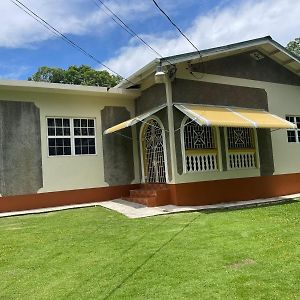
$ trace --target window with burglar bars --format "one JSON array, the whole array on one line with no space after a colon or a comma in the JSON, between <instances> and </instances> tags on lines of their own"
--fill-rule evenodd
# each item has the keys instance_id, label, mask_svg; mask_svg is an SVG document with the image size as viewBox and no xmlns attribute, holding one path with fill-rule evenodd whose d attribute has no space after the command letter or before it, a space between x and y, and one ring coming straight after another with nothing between
<instances>
[{"instance_id":1,"label":"window with burglar bars","mask_svg":"<svg viewBox=\"0 0 300 300\"><path fill-rule=\"evenodd\" d=\"M287 134L288 142L291 143L300 143L300 116L286 116L286 120L296 125L297 125L297 129L295 129L287 130Z\"/></svg>"},{"instance_id":2,"label":"window with burglar bars","mask_svg":"<svg viewBox=\"0 0 300 300\"><path fill-rule=\"evenodd\" d=\"M190 119L187 119L185 123L184 132L184 136L185 148L186 150L191 149L214 149L215 147L213 128L211 127L205 126L201 126L195 122Z\"/></svg>"},{"instance_id":3,"label":"window with burglar bars","mask_svg":"<svg viewBox=\"0 0 300 300\"><path fill-rule=\"evenodd\" d=\"M66 156L75 155L96 154L96 147L95 124L95 119L87 118L72 118L56 117L47 118L48 142L48 152L49 156Z\"/></svg>"},{"instance_id":4,"label":"window with burglar bars","mask_svg":"<svg viewBox=\"0 0 300 300\"><path fill-rule=\"evenodd\" d=\"M253 128L243 128L239 127L235 128L229 127L227 129L227 165L228 169L247 169L256 168L258 163L257 160L258 160L255 139L255 133Z\"/></svg>"},{"instance_id":5,"label":"window with burglar bars","mask_svg":"<svg viewBox=\"0 0 300 300\"><path fill-rule=\"evenodd\" d=\"M214 171L218 170L218 154L215 139L215 135L214 128L207 126L201 126L197 123L188 118L184 121L183 128L184 154L184 168L186 173L197 172L210 171Z\"/></svg>"},{"instance_id":6,"label":"window with burglar bars","mask_svg":"<svg viewBox=\"0 0 300 300\"><path fill-rule=\"evenodd\" d=\"M253 129L251 128L242 128L238 127L236 128L228 127L227 130L228 148L231 149L251 149L255 148L254 138Z\"/></svg>"}]
</instances>

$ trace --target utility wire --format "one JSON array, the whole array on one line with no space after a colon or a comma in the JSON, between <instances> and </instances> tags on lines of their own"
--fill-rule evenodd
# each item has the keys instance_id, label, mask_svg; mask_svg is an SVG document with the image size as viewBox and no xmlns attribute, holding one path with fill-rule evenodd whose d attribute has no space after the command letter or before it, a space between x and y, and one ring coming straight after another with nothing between
<instances>
[{"instance_id":1,"label":"utility wire","mask_svg":"<svg viewBox=\"0 0 300 300\"><path fill-rule=\"evenodd\" d=\"M191 41L182 31L175 23L159 5L155 0L152 0L155 5L160 11L169 21L180 33L193 47L197 51L200 56L201 56L201 52L200 51Z\"/></svg>"},{"instance_id":2,"label":"utility wire","mask_svg":"<svg viewBox=\"0 0 300 300\"><path fill-rule=\"evenodd\" d=\"M110 16L115 23L117 24L133 37L137 38L139 40L150 49L157 55L161 58L164 58L164 56L162 55L156 50L148 43L141 37L128 25L111 9L101 0L93 0L96 5L100 8L104 8L108 11L102 10L108 15L107 11L112 15L110 15ZM166 60L170 65L173 65L170 61ZM96 2L98 1L102 6L102 7Z\"/></svg>"},{"instance_id":3,"label":"utility wire","mask_svg":"<svg viewBox=\"0 0 300 300\"><path fill-rule=\"evenodd\" d=\"M197 52L199 55L200 60L202 65L202 73L206 73L205 72L204 64L201 52L195 45L187 36L176 24L168 15L160 6L155 0L152 0L154 4L159 10L168 20L179 32L192 46ZM195 76L193 71L191 69L190 71L191 75L196 78L199 79L200 79L204 76L199 77Z\"/></svg>"},{"instance_id":4,"label":"utility wire","mask_svg":"<svg viewBox=\"0 0 300 300\"><path fill-rule=\"evenodd\" d=\"M20 1L18 0L10 0L11 2L22 10L27 14L33 18L48 30L57 36L61 38L67 43L90 58L110 71L128 82L132 84L135 84L126 78L125 78L102 62L93 55L88 52L69 38L38 15L34 12L28 7Z\"/></svg>"}]
</instances>

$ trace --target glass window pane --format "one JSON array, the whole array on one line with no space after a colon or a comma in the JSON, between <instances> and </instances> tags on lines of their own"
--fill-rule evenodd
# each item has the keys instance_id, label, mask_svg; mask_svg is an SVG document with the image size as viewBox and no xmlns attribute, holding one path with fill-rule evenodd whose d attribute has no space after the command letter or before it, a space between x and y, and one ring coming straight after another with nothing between
<instances>
[{"instance_id":1,"label":"glass window pane","mask_svg":"<svg viewBox=\"0 0 300 300\"><path fill-rule=\"evenodd\" d=\"M53 156L57 154L56 153L55 147L49 147L49 156Z\"/></svg>"},{"instance_id":2,"label":"glass window pane","mask_svg":"<svg viewBox=\"0 0 300 300\"><path fill-rule=\"evenodd\" d=\"M81 127L87 127L87 119L81 119Z\"/></svg>"},{"instance_id":3,"label":"glass window pane","mask_svg":"<svg viewBox=\"0 0 300 300\"><path fill-rule=\"evenodd\" d=\"M296 142L296 132L294 131L289 130L287 133L288 137L288 142Z\"/></svg>"},{"instance_id":4,"label":"glass window pane","mask_svg":"<svg viewBox=\"0 0 300 300\"><path fill-rule=\"evenodd\" d=\"M63 129L58 127L56 129L56 136L62 136L63 134Z\"/></svg>"},{"instance_id":5,"label":"glass window pane","mask_svg":"<svg viewBox=\"0 0 300 300\"><path fill-rule=\"evenodd\" d=\"M94 127L94 120L93 119L89 119L88 122L88 127Z\"/></svg>"},{"instance_id":6,"label":"glass window pane","mask_svg":"<svg viewBox=\"0 0 300 300\"><path fill-rule=\"evenodd\" d=\"M66 127L70 127L70 120L68 119L63 119L63 126Z\"/></svg>"},{"instance_id":7,"label":"glass window pane","mask_svg":"<svg viewBox=\"0 0 300 300\"><path fill-rule=\"evenodd\" d=\"M49 138L48 141L49 146L55 146L55 139L53 138Z\"/></svg>"},{"instance_id":8,"label":"glass window pane","mask_svg":"<svg viewBox=\"0 0 300 300\"><path fill-rule=\"evenodd\" d=\"M90 146L94 146L95 144L95 139L93 138L89 139L88 138L88 142Z\"/></svg>"},{"instance_id":9,"label":"glass window pane","mask_svg":"<svg viewBox=\"0 0 300 300\"><path fill-rule=\"evenodd\" d=\"M50 128L51 127L55 126L54 119L55 118L48 118L47 120L47 124Z\"/></svg>"},{"instance_id":10,"label":"glass window pane","mask_svg":"<svg viewBox=\"0 0 300 300\"><path fill-rule=\"evenodd\" d=\"M70 139L68 138L64 138L63 141L64 146L70 146Z\"/></svg>"},{"instance_id":11,"label":"glass window pane","mask_svg":"<svg viewBox=\"0 0 300 300\"><path fill-rule=\"evenodd\" d=\"M95 131L94 128L89 128L88 131L88 135L93 136L95 135Z\"/></svg>"},{"instance_id":12,"label":"glass window pane","mask_svg":"<svg viewBox=\"0 0 300 300\"><path fill-rule=\"evenodd\" d=\"M63 155L63 147L56 147L57 156L58 155Z\"/></svg>"},{"instance_id":13,"label":"glass window pane","mask_svg":"<svg viewBox=\"0 0 300 300\"><path fill-rule=\"evenodd\" d=\"M75 138L75 146L81 146L81 139L79 138Z\"/></svg>"},{"instance_id":14,"label":"glass window pane","mask_svg":"<svg viewBox=\"0 0 300 300\"><path fill-rule=\"evenodd\" d=\"M75 153L76 155L81 154L81 146L76 146L75 149Z\"/></svg>"},{"instance_id":15,"label":"glass window pane","mask_svg":"<svg viewBox=\"0 0 300 300\"><path fill-rule=\"evenodd\" d=\"M83 146L82 149L82 154L88 154L88 146Z\"/></svg>"},{"instance_id":16,"label":"glass window pane","mask_svg":"<svg viewBox=\"0 0 300 300\"><path fill-rule=\"evenodd\" d=\"M80 136L81 134L80 128L74 128L74 135Z\"/></svg>"},{"instance_id":17,"label":"glass window pane","mask_svg":"<svg viewBox=\"0 0 300 300\"><path fill-rule=\"evenodd\" d=\"M64 128L63 132L64 130L64 135L67 136L71 135L70 134L70 128Z\"/></svg>"},{"instance_id":18,"label":"glass window pane","mask_svg":"<svg viewBox=\"0 0 300 300\"><path fill-rule=\"evenodd\" d=\"M50 128L52 127L48 128L48 135L51 136L55 136L55 128Z\"/></svg>"},{"instance_id":19,"label":"glass window pane","mask_svg":"<svg viewBox=\"0 0 300 300\"><path fill-rule=\"evenodd\" d=\"M95 147L96 146L89 146L89 154L96 154Z\"/></svg>"},{"instance_id":20,"label":"glass window pane","mask_svg":"<svg viewBox=\"0 0 300 300\"><path fill-rule=\"evenodd\" d=\"M87 136L88 134L87 128L83 128L81 129L81 133L83 136Z\"/></svg>"},{"instance_id":21,"label":"glass window pane","mask_svg":"<svg viewBox=\"0 0 300 300\"><path fill-rule=\"evenodd\" d=\"M62 119L60 119L56 118L55 121L55 125L58 127L62 127Z\"/></svg>"},{"instance_id":22,"label":"glass window pane","mask_svg":"<svg viewBox=\"0 0 300 300\"><path fill-rule=\"evenodd\" d=\"M82 144L83 146L87 146L88 144L88 139L84 138L83 140L82 138Z\"/></svg>"},{"instance_id":23,"label":"glass window pane","mask_svg":"<svg viewBox=\"0 0 300 300\"><path fill-rule=\"evenodd\" d=\"M80 127L80 119L74 119L73 124L74 122L74 127Z\"/></svg>"},{"instance_id":24,"label":"glass window pane","mask_svg":"<svg viewBox=\"0 0 300 300\"><path fill-rule=\"evenodd\" d=\"M56 139L56 146L63 146L63 139Z\"/></svg>"},{"instance_id":25,"label":"glass window pane","mask_svg":"<svg viewBox=\"0 0 300 300\"><path fill-rule=\"evenodd\" d=\"M71 147L64 147L64 155L71 155Z\"/></svg>"}]
</instances>

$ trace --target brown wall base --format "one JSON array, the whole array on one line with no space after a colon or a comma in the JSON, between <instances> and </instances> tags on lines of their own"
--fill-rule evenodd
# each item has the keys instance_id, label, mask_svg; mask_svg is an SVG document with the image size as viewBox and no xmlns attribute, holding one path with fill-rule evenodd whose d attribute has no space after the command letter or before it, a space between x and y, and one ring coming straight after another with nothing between
<instances>
[{"instance_id":1,"label":"brown wall base","mask_svg":"<svg viewBox=\"0 0 300 300\"><path fill-rule=\"evenodd\" d=\"M249 200L260 198L267 198L297 193L300 193L300 173L294 174L278 175L235 179L219 180L180 184L169 184L169 199L164 200L164 204L187 205L200 205ZM4 197L0 198L0 212L16 211L76 204L104 201L129 196L129 191L140 187L140 185L125 185L123 186L117 186L76 190L28 195L14 196Z\"/></svg>"},{"instance_id":2,"label":"brown wall base","mask_svg":"<svg viewBox=\"0 0 300 300\"><path fill-rule=\"evenodd\" d=\"M200 205L249 200L264 198L268 198L296 193L300 193L300 173L294 173L296 174L291 174L267 176L238 179L233 179L209 181L192 183L170 185L172 198L172 203L178 205Z\"/></svg>"},{"instance_id":3,"label":"brown wall base","mask_svg":"<svg viewBox=\"0 0 300 300\"><path fill-rule=\"evenodd\" d=\"M139 187L139 185L125 185L121 186L116 186L97 188L75 190L56 192L42 193L38 194L26 195L14 196L0 197L0 212L6 212L15 211L26 210L59 206L103 201L120 198L129 195L130 189L134 189Z\"/></svg>"}]
</instances>

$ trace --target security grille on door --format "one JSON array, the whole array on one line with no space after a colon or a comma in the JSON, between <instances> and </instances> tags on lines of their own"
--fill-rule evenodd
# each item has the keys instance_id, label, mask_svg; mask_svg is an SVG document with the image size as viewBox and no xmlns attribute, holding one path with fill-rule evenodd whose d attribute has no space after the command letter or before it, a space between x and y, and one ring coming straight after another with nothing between
<instances>
[{"instance_id":1,"label":"security grille on door","mask_svg":"<svg viewBox=\"0 0 300 300\"><path fill-rule=\"evenodd\" d=\"M191 119L187 119L184 124L184 134L185 156L184 154L185 162L185 172L192 172L213 171L218 170L218 157L216 144L215 139L215 135L214 128L206 126L201 126L195 122L192 122Z\"/></svg>"},{"instance_id":2,"label":"security grille on door","mask_svg":"<svg viewBox=\"0 0 300 300\"><path fill-rule=\"evenodd\" d=\"M163 133L162 129L159 124L156 120L152 119L152 120L147 121L147 126L144 131L144 138L143 145L144 143L145 167L145 181L151 183L165 183L166 181L165 159L164 154L164 142Z\"/></svg>"}]
</instances>

